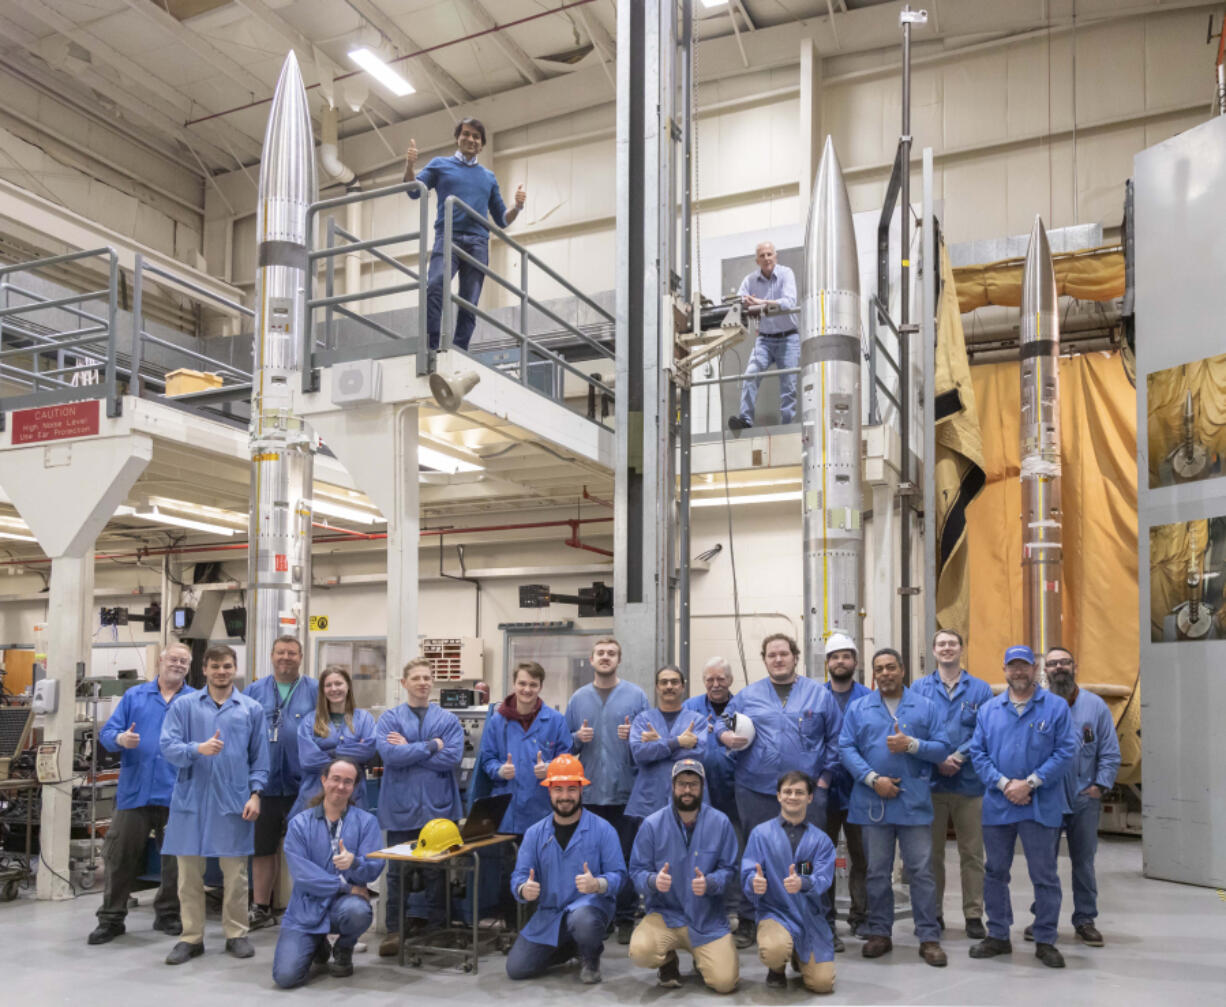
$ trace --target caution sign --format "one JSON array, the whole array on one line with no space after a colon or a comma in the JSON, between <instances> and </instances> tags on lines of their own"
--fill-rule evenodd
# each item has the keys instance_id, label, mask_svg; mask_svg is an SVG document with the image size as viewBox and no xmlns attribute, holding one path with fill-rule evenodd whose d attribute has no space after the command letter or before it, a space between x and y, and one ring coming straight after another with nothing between
<instances>
[{"instance_id":1,"label":"caution sign","mask_svg":"<svg viewBox=\"0 0 1226 1007\"><path fill-rule=\"evenodd\" d=\"M320 631L326 631L329 627L329 618L325 615L313 615L309 617L309 630L313 632Z\"/></svg>"}]
</instances>

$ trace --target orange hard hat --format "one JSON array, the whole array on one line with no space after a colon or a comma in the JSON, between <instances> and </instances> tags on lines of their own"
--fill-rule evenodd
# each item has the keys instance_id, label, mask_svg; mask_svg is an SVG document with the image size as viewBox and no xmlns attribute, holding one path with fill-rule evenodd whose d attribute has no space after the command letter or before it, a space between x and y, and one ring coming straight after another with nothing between
<instances>
[{"instance_id":1,"label":"orange hard hat","mask_svg":"<svg viewBox=\"0 0 1226 1007\"><path fill-rule=\"evenodd\" d=\"M547 787L563 784L579 784L586 787L590 782L584 775L584 771L581 761L572 754L562 754L551 760L547 767L546 776L541 785Z\"/></svg>"}]
</instances>

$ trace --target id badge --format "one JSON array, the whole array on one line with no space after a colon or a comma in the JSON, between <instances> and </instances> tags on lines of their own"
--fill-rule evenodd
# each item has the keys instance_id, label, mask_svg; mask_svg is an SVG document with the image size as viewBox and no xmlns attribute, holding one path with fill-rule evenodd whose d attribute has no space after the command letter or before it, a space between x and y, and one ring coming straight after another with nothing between
<instances>
[{"instance_id":1,"label":"id badge","mask_svg":"<svg viewBox=\"0 0 1226 1007\"><path fill-rule=\"evenodd\" d=\"M274 744L277 742L279 734L279 726L275 725L269 728L268 735L269 744Z\"/></svg>"}]
</instances>

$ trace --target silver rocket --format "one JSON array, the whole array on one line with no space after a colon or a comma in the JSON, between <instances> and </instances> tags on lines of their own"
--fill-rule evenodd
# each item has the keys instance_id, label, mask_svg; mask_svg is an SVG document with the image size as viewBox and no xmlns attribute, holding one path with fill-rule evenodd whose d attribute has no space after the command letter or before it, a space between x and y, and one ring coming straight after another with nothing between
<instances>
[{"instance_id":1,"label":"silver rocket","mask_svg":"<svg viewBox=\"0 0 1226 1007\"><path fill-rule=\"evenodd\" d=\"M1195 406L1192 393L1189 389L1186 394L1182 420L1182 441L1171 454L1170 461L1176 482L1194 481L1204 476L1208 463L1208 454L1206 448L1195 440L1196 422Z\"/></svg>"},{"instance_id":2,"label":"silver rocket","mask_svg":"<svg viewBox=\"0 0 1226 1007\"><path fill-rule=\"evenodd\" d=\"M307 98L296 57L288 53L275 90L264 141L259 180L257 219L257 293L250 433L252 465L249 540L247 656L247 682L271 672L270 653L276 636L296 635L306 652L310 577L311 507L314 436L291 411L290 382L301 373L304 328L309 324L306 305L309 286L307 212L316 195L314 145Z\"/></svg>"},{"instance_id":3,"label":"silver rocket","mask_svg":"<svg viewBox=\"0 0 1226 1007\"><path fill-rule=\"evenodd\" d=\"M802 452L803 456L804 656L806 674L817 678L824 666L825 640L836 630L847 634L861 646L861 569L863 545L861 483L861 317L858 256L850 205L838 159L829 136L825 143L813 191L806 232L800 338Z\"/></svg>"},{"instance_id":4,"label":"silver rocket","mask_svg":"<svg viewBox=\"0 0 1226 1007\"><path fill-rule=\"evenodd\" d=\"M1020 347L1021 398L1020 461L1022 513L1023 621L1026 641L1034 651L1039 665L1040 681L1046 683L1043 658L1049 648L1062 644L1062 547L1060 402L1058 372L1059 342L1056 283L1048 240L1040 217L1036 216L1024 268L1021 301Z\"/></svg>"}]
</instances>

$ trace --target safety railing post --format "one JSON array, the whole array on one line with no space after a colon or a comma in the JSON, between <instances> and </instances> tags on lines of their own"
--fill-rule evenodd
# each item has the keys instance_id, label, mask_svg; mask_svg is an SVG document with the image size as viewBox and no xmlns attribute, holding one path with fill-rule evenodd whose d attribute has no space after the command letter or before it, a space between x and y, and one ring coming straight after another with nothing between
<instances>
[{"instance_id":1,"label":"safety railing post","mask_svg":"<svg viewBox=\"0 0 1226 1007\"><path fill-rule=\"evenodd\" d=\"M444 222L442 270L442 304L439 348L440 352L450 349L452 343L454 320L451 287L453 245L453 225L452 216L457 198L449 195L444 204Z\"/></svg>"},{"instance_id":2,"label":"safety railing post","mask_svg":"<svg viewBox=\"0 0 1226 1007\"><path fill-rule=\"evenodd\" d=\"M427 283L432 244L427 246L427 229L429 225L428 208L429 201L427 191L424 187L417 201L419 205L418 258L417 280L418 284L417 321L418 342L416 360L416 371L419 376L424 376L431 371L431 356L429 351L427 330L428 320L428 294Z\"/></svg>"},{"instance_id":3,"label":"safety railing post","mask_svg":"<svg viewBox=\"0 0 1226 1007\"><path fill-rule=\"evenodd\" d=\"M520 342L520 380L522 384L528 384L529 362L530 353L528 346L528 266L529 260L526 255L520 254L520 331L523 337Z\"/></svg>"},{"instance_id":4,"label":"safety railing post","mask_svg":"<svg viewBox=\"0 0 1226 1007\"><path fill-rule=\"evenodd\" d=\"M129 392L139 399L143 395L143 380L140 373L143 355L143 285L144 259L143 254L137 252L134 257L132 314L133 318L130 358Z\"/></svg>"},{"instance_id":5,"label":"safety railing post","mask_svg":"<svg viewBox=\"0 0 1226 1007\"><path fill-rule=\"evenodd\" d=\"M106 399L107 416L112 418L121 415L122 404L117 392L116 369L117 345L117 325L119 264L117 253L112 249L108 249L109 265L108 290L107 331L104 387Z\"/></svg>"},{"instance_id":6,"label":"safety railing post","mask_svg":"<svg viewBox=\"0 0 1226 1007\"><path fill-rule=\"evenodd\" d=\"M330 254L326 257L325 274L325 297L332 298L335 293L335 256ZM333 307L330 303L325 309L325 330L324 346L329 349L335 349L335 342L333 329L334 319ZM329 215L326 231L326 247L330 253L335 245L335 237L336 231L335 216Z\"/></svg>"}]
</instances>

